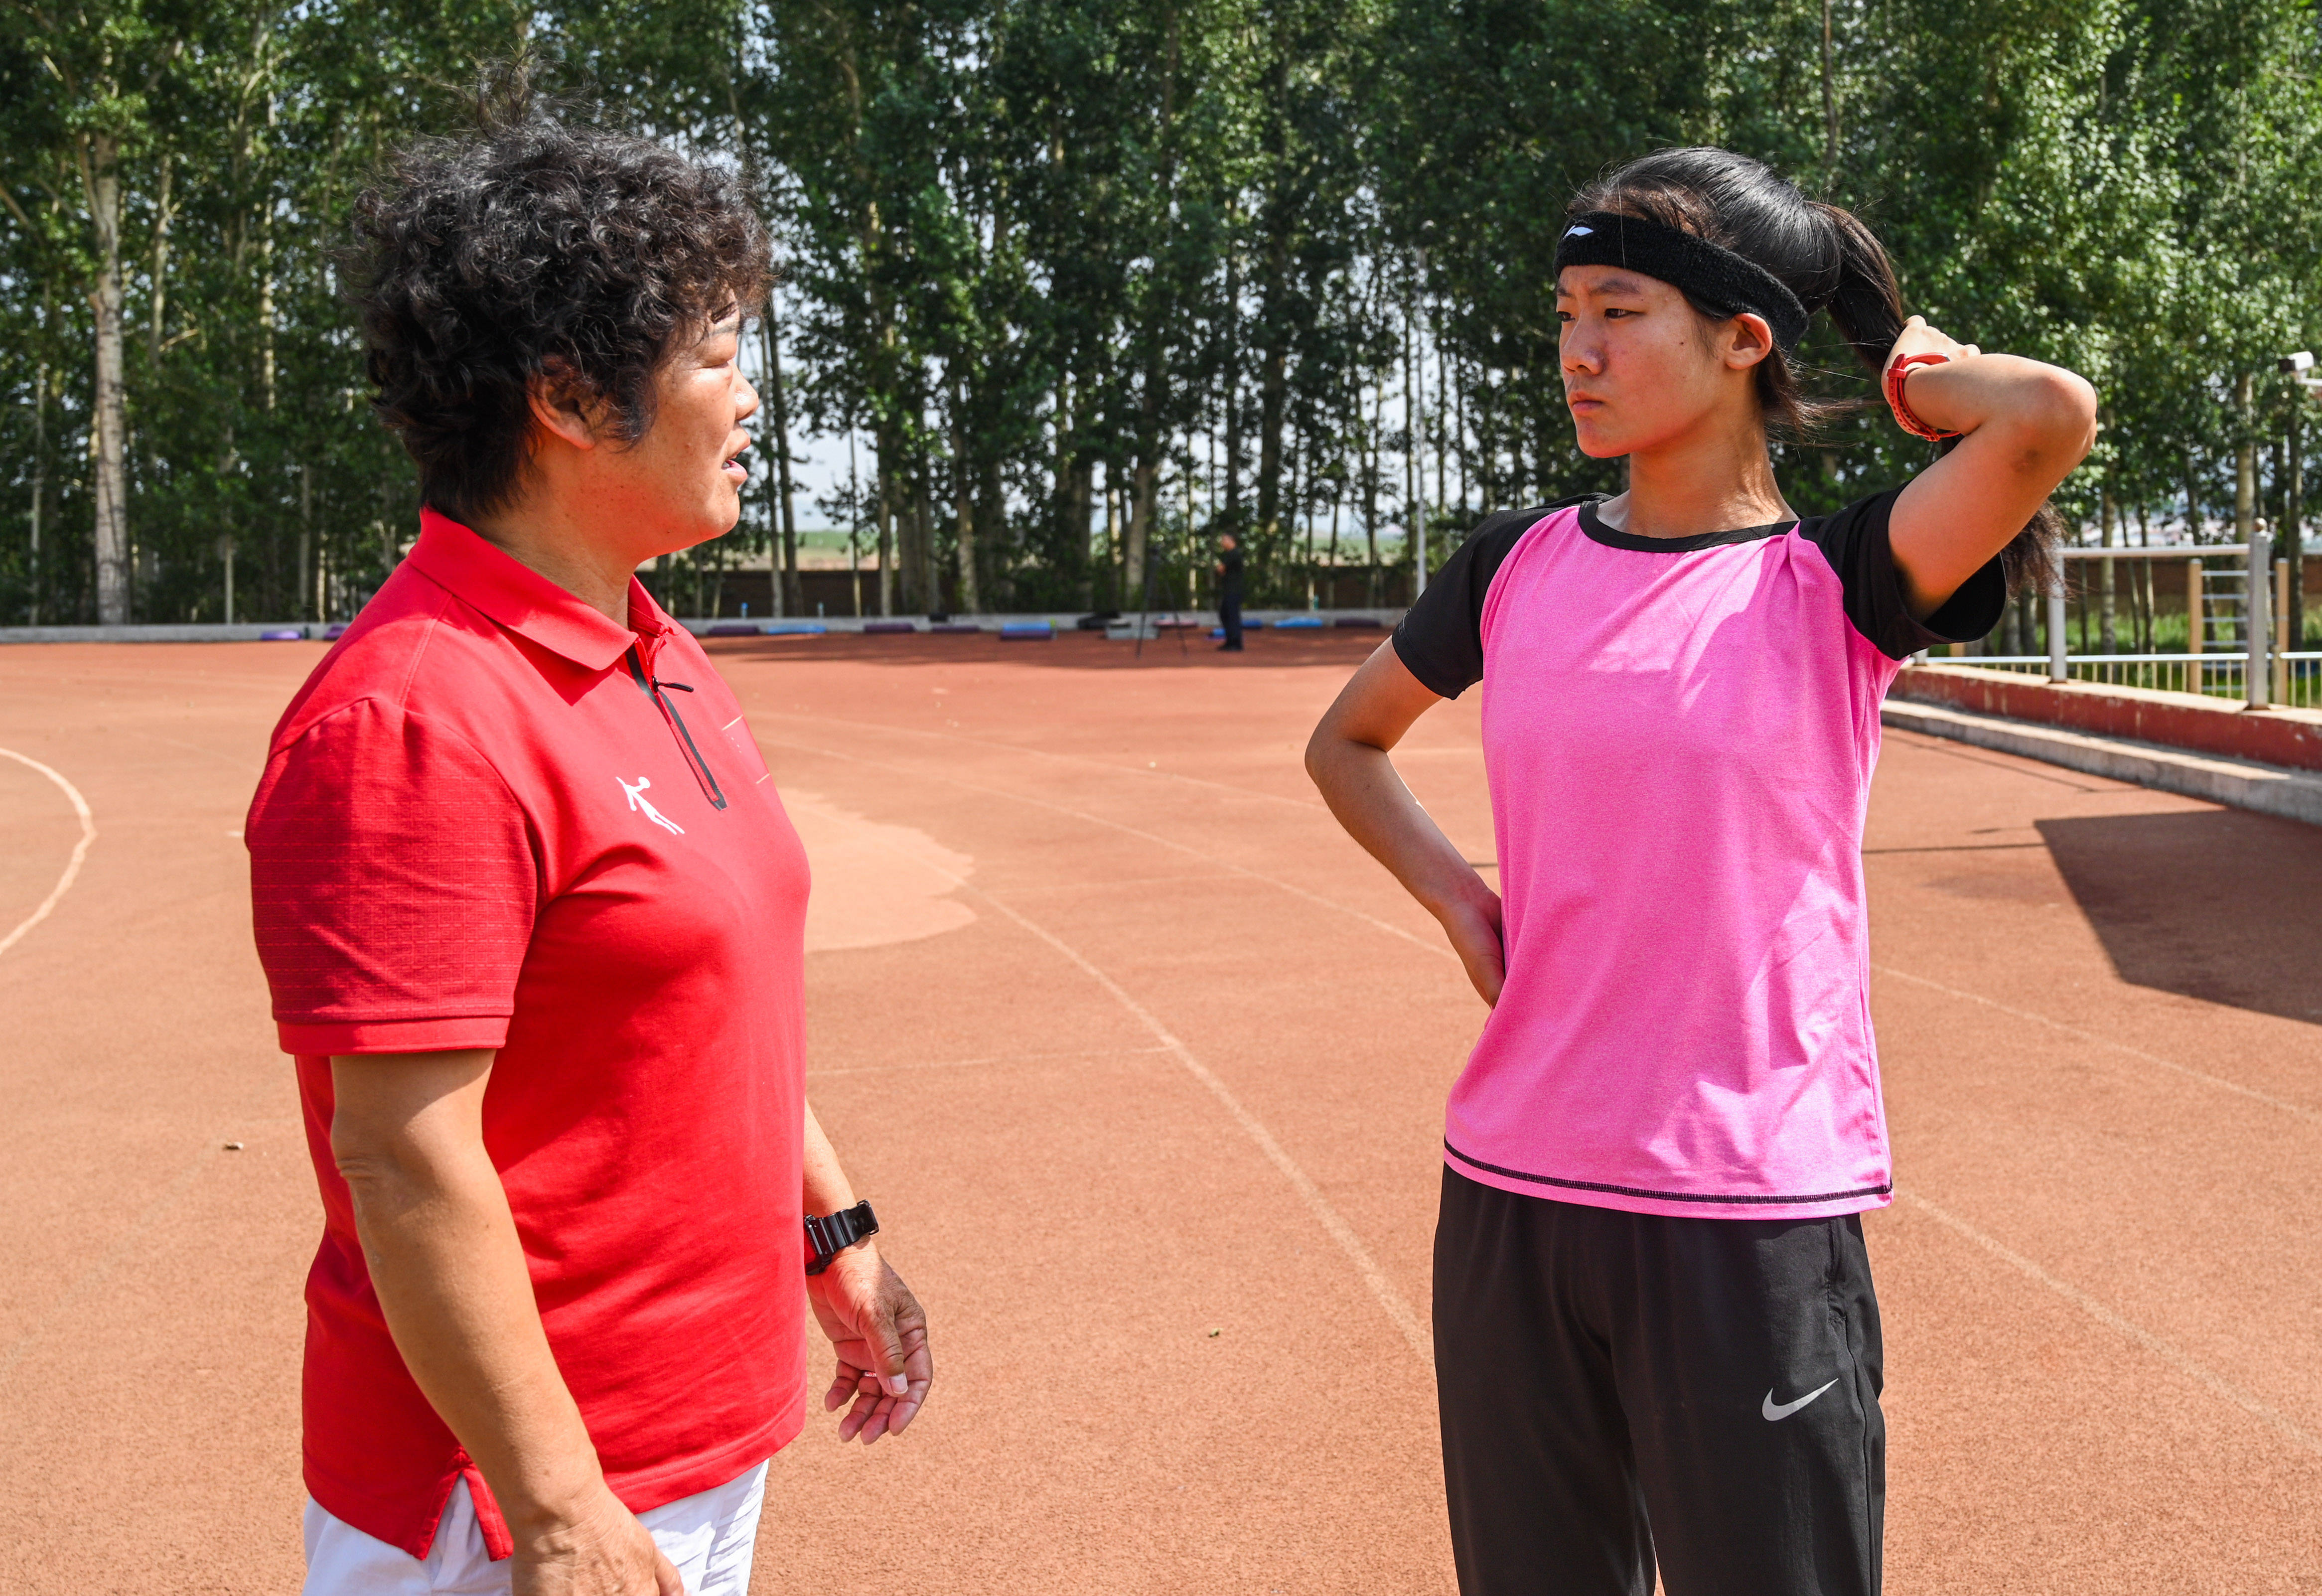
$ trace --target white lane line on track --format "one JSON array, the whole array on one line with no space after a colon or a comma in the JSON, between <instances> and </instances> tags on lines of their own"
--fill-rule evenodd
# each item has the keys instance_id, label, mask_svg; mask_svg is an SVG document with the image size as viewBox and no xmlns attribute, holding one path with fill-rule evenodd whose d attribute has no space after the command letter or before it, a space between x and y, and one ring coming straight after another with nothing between
<instances>
[{"instance_id":1,"label":"white lane line on track","mask_svg":"<svg viewBox=\"0 0 2322 1596\"><path fill-rule=\"evenodd\" d=\"M775 745L934 781L1047 810L1110 829L1186 854L1241 878L1266 883L1299 898L1361 921L1393 936L1456 963L1458 956L1446 943L1416 935L1399 926L1275 877L1218 857L1184 844L1091 813L1003 789L986 786L932 771L793 741L775 739Z\"/></svg>"},{"instance_id":2,"label":"white lane line on track","mask_svg":"<svg viewBox=\"0 0 2322 1596\"><path fill-rule=\"evenodd\" d=\"M96 834L90 807L79 791L63 775L50 766L14 750L0 747L0 755L22 763L47 778L62 791L73 807L80 822L81 834L57 883L33 912L0 940L0 953L4 953L38 925L46 919L75 881Z\"/></svg>"},{"instance_id":3,"label":"white lane line on track","mask_svg":"<svg viewBox=\"0 0 2322 1596\"><path fill-rule=\"evenodd\" d=\"M1266 1126L1166 1026L1101 969L1059 938L1004 903L989 899L1003 913L1084 971L1144 1026L1216 1099L1294 1190L1310 1212L1341 1249L1425 1369L1433 1371L1431 1339L1428 1329L1348 1224Z\"/></svg>"},{"instance_id":4,"label":"white lane line on track","mask_svg":"<svg viewBox=\"0 0 2322 1596\"><path fill-rule=\"evenodd\" d=\"M2034 1012L2013 1007L1986 997L1888 966L1873 963L1874 971L1992 1008L2011 1017L2034 1022L2089 1044L2125 1054L2208 1086L2245 1098L2313 1123L2322 1124L2322 1111L2257 1090Z\"/></svg>"},{"instance_id":5,"label":"white lane line on track","mask_svg":"<svg viewBox=\"0 0 2322 1596\"><path fill-rule=\"evenodd\" d=\"M2258 1398L2240 1389L2165 1341L1949 1211L1909 1190L1897 1190L1897 1197L1986 1252L2065 1299L2106 1327L2132 1340L2180 1373L2250 1413L2305 1450L2322 1455L2322 1441Z\"/></svg>"},{"instance_id":6,"label":"white lane line on track","mask_svg":"<svg viewBox=\"0 0 2322 1596\"><path fill-rule=\"evenodd\" d=\"M1102 970L1065 942L1007 903L930 862L928 868L953 880L959 890L977 896L1083 971L1154 1035L1158 1044L1209 1090L1275 1168L1288 1181L1312 1215L1343 1252L1425 1369L1433 1372L1431 1339L1429 1330L1352 1228L1261 1121L1244 1106L1227 1085L1154 1015ZM889 847L880 834L865 829L874 846Z\"/></svg>"}]
</instances>

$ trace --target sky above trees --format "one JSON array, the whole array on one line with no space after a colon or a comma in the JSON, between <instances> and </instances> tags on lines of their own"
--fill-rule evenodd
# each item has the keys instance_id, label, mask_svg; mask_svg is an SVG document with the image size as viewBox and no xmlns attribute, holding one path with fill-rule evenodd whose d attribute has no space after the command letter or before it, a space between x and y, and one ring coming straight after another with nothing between
<instances>
[{"instance_id":1,"label":"sky above trees","mask_svg":"<svg viewBox=\"0 0 2322 1596\"><path fill-rule=\"evenodd\" d=\"M782 433L816 471L758 474L736 536L652 574L668 603L690 609L722 566L803 524L849 527L880 565L875 605L895 610L1095 606L1133 599L1147 559L1179 585L1215 531L1244 535L1257 597L1301 602L1315 557L1408 563L1421 526L1433 562L1485 511L1617 483L1572 450L1557 376L1550 260L1565 200L1604 167L1668 142L1717 142L1760 156L1869 220L1895 252L1911 306L1962 339L2058 361L2089 376L2104 401L2101 442L2060 501L2094 536L2231 535L2237 513L2281 521L2291 493L2293 388L2275 358L2322 342L2322 22L2313 0L670 0L659 5L0 1L0 622L219 619L229 539L243 618L343 618L382 578L416 527L413 472L373 421L334 263L352 194L398 143L460 126L488 63L522 56L582 114L673 141L746 171L781 246L784 279L749 355L766 397L761 466ZM1778 451L1792 502L1820 509L1898 481L1925 457L1872 411ZM1827 393L1869 393L1842 346L1822 334L1806 350Z\"/></svg>"}]
</instances>

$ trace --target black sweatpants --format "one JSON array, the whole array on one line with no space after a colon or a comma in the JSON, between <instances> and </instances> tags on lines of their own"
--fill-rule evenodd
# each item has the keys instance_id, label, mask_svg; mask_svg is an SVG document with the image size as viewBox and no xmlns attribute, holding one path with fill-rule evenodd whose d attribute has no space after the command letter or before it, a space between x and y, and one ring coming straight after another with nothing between
<instances>
[{"instance_id":1,"label":"black sweatpants","mask_svg":"<svg viewBox=\"0 0 2322 1596\"><path fill-rule=\"evenodd\" d=\"M1884 1473L1880 1327L1859 1218L1751 1220L1641 1215L1504 1192L1446 1169L1434 1262L1434 1336L1451 1531L1462 1596L1648 1596L1657 1561L1668 1596L1875 1596L1880 1587Z\"/></svg>"},{"instance_id":2,"label":"black sweatpants","mask_svg":"<svg viewBox=\"0 0 2322 1596\"><path fill-rule=\"evenodd\" d=\"M1229 650L1243 649L1242 598L1239 590L1221 595L1219 610L1220 625L1224 634L1223 647Z\"/></svg>"}]
</instances>

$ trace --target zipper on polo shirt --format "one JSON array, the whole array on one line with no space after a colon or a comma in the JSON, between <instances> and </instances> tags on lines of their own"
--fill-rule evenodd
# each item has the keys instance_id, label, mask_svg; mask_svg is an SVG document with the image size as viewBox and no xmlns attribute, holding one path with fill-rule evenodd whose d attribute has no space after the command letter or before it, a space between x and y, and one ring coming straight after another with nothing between
<instances>
[{"instance_id":1,"label":"zipper on polo shirt","mask_svg":"<svg viewBox=\"0 0 2322 1596\"><path fill-rule=\"evenodd\" d=\"M696 689L686 684L664 681L646 671L637 648L634 644L624 657L635 684L654 702L682 748L688 762L714 808L723 810L728 806L714 774L697 746L674 704L665 689L690 693Z\"/></svg>"}]
</instances>

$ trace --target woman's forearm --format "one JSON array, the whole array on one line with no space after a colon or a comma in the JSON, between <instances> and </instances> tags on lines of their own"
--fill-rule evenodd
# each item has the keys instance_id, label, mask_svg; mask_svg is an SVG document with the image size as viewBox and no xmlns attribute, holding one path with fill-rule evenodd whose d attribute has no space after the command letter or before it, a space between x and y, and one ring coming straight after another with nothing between
<instances>
[{"instance_id":1,"label":"woman's forearm","mask_svg":"<svg viewBox=\"0 0 2322 1596\"><path fill-rule=\"evenodd\" d=\"M1306 769L1340 825L1436 917L1475 987L1487 1003L1496 1003L1505 975L1500 900L1412 794L1394 765L1389 753L1420 716L1440 700L1403 665L1394 642L1377 649L1352 678L1318 725L1306 748Z\"/></svg>"},{"instance_id":2,"label":"woman's forearm","mask_svg":"<svg viewBox=\"0 0 2322 1596\"><path fill-rule=\"evenodd\" d=\"M2059 478L2086 452L2095 401L2086 381L2071 372L2033 360L2002 354L1976 354L1943 363L1914 368L1906 380L1906 397L1913 412L1936 429L1973 436L1994 425L2007 430L2018 449L2030 454L2020 469Z\"/></svg>"},{"instance_id":3,"label":"woman's forearm","mask_svg":"<svg viewBox=\"0 0 2322 1596\"><path fill-rule=\"evenodd\" d=\"M519 1542L549 1540L586 1511L605 1489L597 1454L549 1347L504 1188L477 1131L471 1135L456 1095L417 1114L363 1113L364 1093L343 1089L332 1135L339 1168L348 1184L370 1274L396 1345L417 1384L480 1469ZM377 1077L402 1061L374 1057L338 1062L337 1079Z\"/></svg>"},{"instance_id":4,"label":"woman's forearm","mask_svg":"<svg viewBox=\"0 0 2322 1596\"><path fill-rule=\"evenodd\" d=\"M805 1108L802 1166L805 1211L810 1215L825 1215L855 1206L858 1200L834 1149L809 1103Z\"/></svg>"},{"instance_id":5,"label":"woman's forearm","mask_svg":"<svg viewBox=\"0 0 2322 1596\"><path fill-rule=\"evenodd\" d=\"M1491 894L1489 889L1407 788L1385 749L1339 736L1326 736L1319 731L1307 753L1307 770L1329 807L1348 834L1394 876L1412 896L1439 918Z\"/></svg>"},{"instance_id":6,"label":"woman's forearm","mask_svg":"<svg viewBox=\"0 0 2322 1596\"><path fill-rule=\"evenodd\" d=\"M1889 361L1924 352L1943 355L1942 361L1911 368L1902 380L1904 402L1917 420L1943 432L1961 434L1956 445L1906 487L1889 517L1891 546L1910 609L1924 621L2024 528L2066 475L2084 458L2095 437L2097 399L2088 382L2072 373L2035 360L1980 351L1957 342L1915 317L1897 339Z\"/></svg>"}]
</instances>

